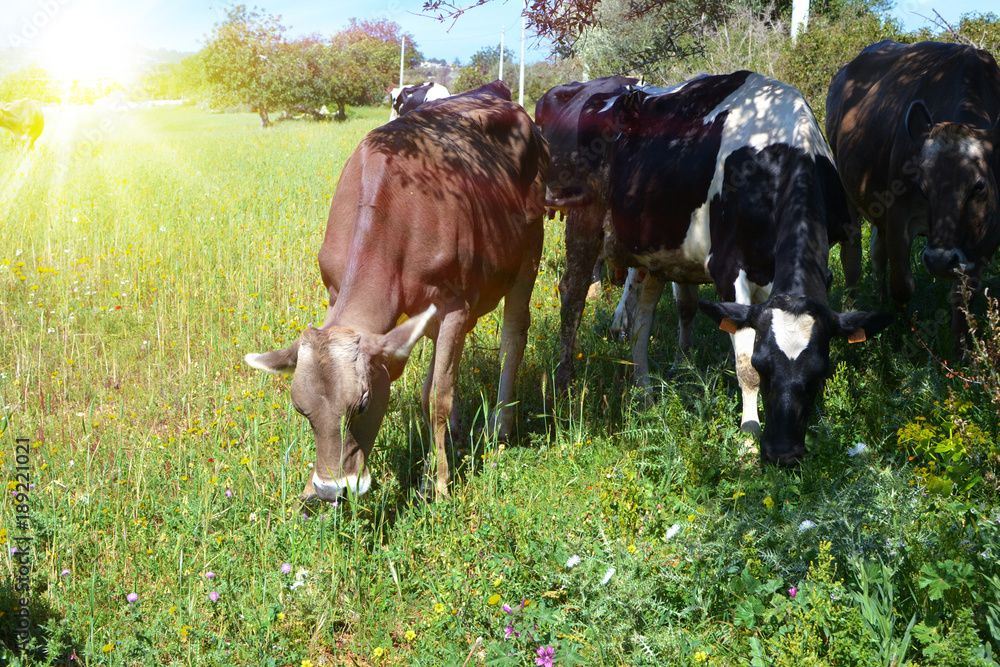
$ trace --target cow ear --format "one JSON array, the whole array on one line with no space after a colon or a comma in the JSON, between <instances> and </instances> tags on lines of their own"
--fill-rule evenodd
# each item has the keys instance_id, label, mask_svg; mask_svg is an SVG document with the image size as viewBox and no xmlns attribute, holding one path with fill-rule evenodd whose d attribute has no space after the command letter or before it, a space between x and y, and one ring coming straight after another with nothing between
<instances>
[{"instance_id":1,"label":"cow ear","mask_svg":"<svg viewBox=\"0 0 1000 667\"><path fill-rule=\"evenodd\" d=\"M436 313L436 306L431 305L427 310L397 326L386 334L362 337L364 347L362 351L370 356L374 361L384 364L389 373L390 379L395 379L401 375L411 351L418 340L424 335L431 320Z\"/></svg>"},{"instance_id":2,"label":"cow ear","mask_svg":"<svg viewBox=\"0 0 1000 667\"><path fill-rule=\"evenodd\" d=\"M759 309L753 306L731 302L715 302L702 300L698 302L700 310L720 325L719 328L730 333L735 333L738 329L746 327L755 327Z\"/></svg>"},{"instance_id":3,"label":"cow ear","mask_svg":"<svg viewBox=\"0 0 1000 667\"><path fill-rule=\"evenodd\" d=\"M880 311L852 311L837 314L838 335L845 338L851 343L862 342L877 334L887 327L894 319L892 314Z\"/></svg>"},{"instance_id":4,"label":"cow ear","mask_svg":"<svg viewBox=\"0 0 1000 667\"><path fill-rule=\"evenodd\" d=\"M911 103L906 115L905 123L908 134L913 141L922 143L934 124L930 111L922 100L916 100Z\"/></svg>"},{"instance_id":5,"label":"cow ear","mask_svg":"<svg viewBox=\"0 0 1000 667\"><path fill-rule=\"evenodd\" d=\"M250 366L269 373L290 375L294 373L296 367L300 340L298 339L285 349L262 353L250 353L244 356L245 362Z\"/></svg>"}]
</instances>

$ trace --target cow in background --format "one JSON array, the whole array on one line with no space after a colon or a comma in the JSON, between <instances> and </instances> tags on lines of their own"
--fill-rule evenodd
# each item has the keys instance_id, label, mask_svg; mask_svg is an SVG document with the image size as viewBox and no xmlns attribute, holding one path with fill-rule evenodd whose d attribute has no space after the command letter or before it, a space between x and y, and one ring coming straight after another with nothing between
<instances>
[{"instance_id":1,"label":"cow in background","mask_svg":"<svg viewBox=\"0 0 1000 667\"><path fill-rule=\"evenodd\" d=\"M552 87L536 103L535 120L549 144L550 154L550 179L557 184L555 189L564 200L546 202L553 208L566 211L564 237L567 250L567 267L560 281L561 307L561 357L555 378L556 389L563 393L574 380L573 354L584 303L595 286L600 287L601 250L604 238L603 225L609 208L606 199L595 197L581 199L582 189L574 189L574 184L583 180L580 169L601 168L595 163L607 155L605 146L579 144L581 114L587 101L594 95L623 92L626 86L637 84L638 79L622 76L612 76L592 80L584 83L575 82ZM576 266L580 262L590 263L586 266ZM599 140L606 143L610 138L606 137Z\"/></svg>"},{"instance_id":2,"label":"cow in background","mask_svg":"<svg viewBox=\"0 0 1000 667\"><path fill-rule=\"evenodd\" d=\"M427 83L399 88L393 88L390 94L391 100L391 106L390 121L418 107L426 102L449 97L450 93L446 87L440 84L428 82Z\"/></svg>"},{"instance_id":3,"label":"cow in background","mask_svg":"<svg viewBox=\"0 0 1000 667\"><path fill-rule=\"evenodd\" d=\"M639 266L646 271L638 299L633 351L637 382L645 383L648 372L647 348L654 310L666 282L674 281L680 321L679 343L682 348L690 344L692 321L699 307L733 335L737 376L743 395L742 428L756 433L760 428L757 412L758 391L762 391L766 425L760 442L763 461L795 465L804 454L808 418L828 370L831 338L839 336L860 341L882 330L892 319L887 313L836 313L827 304L829 246L850 232L846 199L828 147L807 103L795 88L756 73L744 71L727 75L703 76L671 89L633 89L590 96L580 113L578 145L605 149L587 152L574 176L550 179L546 204L585 207L601 200L611 211L605 227L604 253L608 262L620 269ZM698 302L697 284L714 283L722 303ZM567 258L567 269L587 270L592 260ZM569 311L569 316L579 318L582 299ZM572 354L561 357L572 365Z\"/></svg>"},{"instance_id":4,"label":"cow in background","mask_svg":"<svg viewBox=\"0 0 1000 667\"><path fill-rule=\"evenodd\" d=\"M363 495L371 485L368 458L388 405L390 383L400 376L413 346L423 334L434 340L434 351L422 396L422 407L429 422L434 454L426 467L430 495L447 496L450 475L445 440L465 338L479 318L495 309L502 297L505 301L500 351L502 365L497 408L490 425L503 438L513 429L512 396L516 372L523 356L529 322L529 303L542 251L545 182L549 155L543 138L522 108L510 101L510 90L499 81L472 91L430 103L368 133L346 163L332 200L325 237L317 260L330 299L326 320L320 328L309 328L287 349L245 356L248 365L273 373L294 373L290 390L294 407L309 420L316 440L317 462L300 500L335 500L345 491Z\"/></svg>"},{"instance_id":5,"label":"cow in background","mask_svg":"<svg viewBox=\"0 0 1000 667\"><path fill-rule=\"evenodd\" d=\"M5 104L0 109L0 127L8 130L15 141L28 141L28 148L32 149L36 141L44 129L44 118L40 104L33 100L25 98Z\"/></svg>"},{"instance_id":6,"label":"cow in background","mask_svg":"<svg viewBox=\"0 0 1000 667\"><path fill-rule=\"evenodd\" d=\"M835 74L827 97L827 133L855 218L862 213L872 224L871 258L878 292L886 299L885 271L888 264L888 291L897 305L908 304L916 287L909 262L914 238L923 234L929 238L921 259L930 275L952 280L964 275L973 291L1000 242L1000 187L1000 69L990 53L965 45L929 42L906 45L887 40L868 47ZM965 299L960 281L952 289L952 331L960 347L967 326L962 310ZM855 244L856 263L860 266L860 245Z\"/></svg>"}]
</instances>

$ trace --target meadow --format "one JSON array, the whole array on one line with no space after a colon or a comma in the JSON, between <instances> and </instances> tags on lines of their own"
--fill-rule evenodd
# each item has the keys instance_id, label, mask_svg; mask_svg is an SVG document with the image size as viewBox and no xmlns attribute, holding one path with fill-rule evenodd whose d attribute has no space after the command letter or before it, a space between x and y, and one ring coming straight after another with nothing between
<instances>
[{"instance_id":1,"label":"meadow","mask_svg":"<svg viewBox=\"0 0 1000 667\"><path fill-rule=\"evenodd\" d=\"M385 109L352 109L346 123L283 122L263 132L252 114L209 114L189 107L123 110L70 107L51 114L35 152L0 141L0 462L7 491L0 499L0 665L743 665L988 665L1000 649L1000 541L996 385L969 382L949 359L947 286L917 267L918 295L888 331L862 345L833 344L832 376L810 425L807 459L796 471L764 468L745 452L729 339L704 316L697 319L695 352L671 375L677 322L667 298L660 304L651 347L655 401L631 389L630 347L607 333L618 291L610 287L585 310L573 392L554 398L551 379L558 357L559 279L564 261L562 222L550 220L518 393L518 437L506 444L479 435L498 383L499 312L481 320L465 348L459 390L464 424L452 447L458 473L450 499L430 504L415 499L426 438L418 399L431 345L420 342L393 393L372 459L373 489L359 501L326 506L312 517L292 511L315 458L311 431L289 403L288 382L245 366L242 355L283 347L324 316L326 301L316 262L331 197L343 163L366 132L386 120ZM30 549L30 644L17 648L19 549ZM856 306L877 308L867 273ZM843 281L834 262L833 306L843 302ZM18 497L18 473L26 466L31 486Z\"/></svg>"}]
</instances>

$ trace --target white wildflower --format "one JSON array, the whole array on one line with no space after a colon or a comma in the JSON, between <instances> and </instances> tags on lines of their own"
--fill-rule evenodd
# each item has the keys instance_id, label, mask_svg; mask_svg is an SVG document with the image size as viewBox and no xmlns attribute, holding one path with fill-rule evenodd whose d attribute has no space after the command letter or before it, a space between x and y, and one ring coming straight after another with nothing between
<instances>
[{"instance_id":1,"label":"white wildflower","mask_svg":"<svg viewBox=\"0 0 1000 667\"><path fill-rule=\"evenodd\" d=\"M810 520L803 520L800 524L798 528L799 531L805 531L810 530L816 528L817 524Z\"/></svg>"},{"instance_id":2,"label":"white wildflower","mask_svg":"<svg viewBox=\"0 0 1000 667\"><path fill-rule=\"evenodd\" d=\"M571 569L577 565L581 562L581 558L575 554L569 558L566 563L567 568Z\"/></svg>"},{"instance_id":3,"label":"white wildflower","mask_svg":"<svg viewBox=\"0 0 1000 667\"><path fill-rule=\"evenodd\" d=\"M860 442L858 442L851 448L846 452L850 457L854 457L862 453L867 449L867 444Z\"/></svg>"},{"instance_id":4,"label":"white wildflower","mask_svg":"<svg viewBox=\"0 0 1000 667\"><path fill-rule=\"evenodd\" d=\"M601 581L601 585L606 585L614 575L616 573L616 569L613 567L609 567L603 577Z\"/></svg>"},{"instance_id":5,"label":"white wildflower","mask_svg":"<svg viewBox=\"0 0 1000 667\"><path fill-rule=\"evenodd\" d=\"M681 528L680 524L675 523L666 531L665 538L667 540L672 539L679 531L680 533Z\"/></svg>"}]
</instances>

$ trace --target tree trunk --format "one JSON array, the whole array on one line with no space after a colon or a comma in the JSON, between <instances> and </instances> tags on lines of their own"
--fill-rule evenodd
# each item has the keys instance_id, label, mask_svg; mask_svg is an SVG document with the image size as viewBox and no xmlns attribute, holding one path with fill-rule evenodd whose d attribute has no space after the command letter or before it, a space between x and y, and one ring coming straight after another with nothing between
<instances>
[{"instance_id":1,"label":"tree trunk","mask_svg":"<svg viewBox=\"0 0 1000 667\"><path fill-rule=\"evenodd\" d=\"M266 128L271 126L271 122L270 122L266 108L258 108L258 113L261 120L261 128Z\"/></svg>"},{"instance_id":2,"label":"tree trunk","mask_svg":"<svg viewBox=\"0 0 1000 667\"><path fill-rule=\"evenodd\" d=\"M337 102L337 111L334 117L334 119L338 121L342 121L346 120L346 115L345 104L341 102Z\"/></svg>"}]
</instances>

